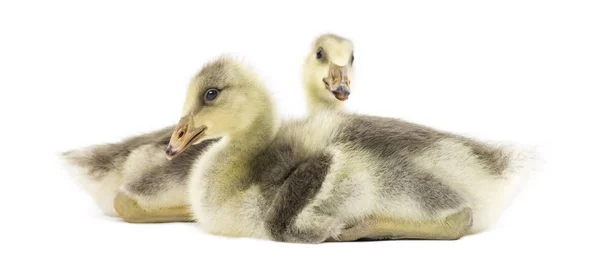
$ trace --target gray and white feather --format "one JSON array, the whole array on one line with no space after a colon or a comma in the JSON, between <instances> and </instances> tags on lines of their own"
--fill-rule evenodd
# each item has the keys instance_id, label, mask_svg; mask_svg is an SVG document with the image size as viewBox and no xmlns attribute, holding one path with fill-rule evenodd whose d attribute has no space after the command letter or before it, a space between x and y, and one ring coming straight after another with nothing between
<instances>
[{"instance_id":1,"label":"gray and white feather","mask_svg":"<svg viewBox=\"0 0 600 255\"><path fill-rule=\"evenodd\" d=\"M261 81L254 73L235 61L227 58L221 58L205 66L200 77L190 84L190 91L202 95L214 84L225 86L209 109L190 109L185 118L193 119L193 125L202 139L223 138L207 150L193 166L189 187L190 201L195 218L204 230L219 235L252 237L282 241L316 243L340 236L352 223L374 216L418 221L443 219L466 209L473 214L468 223L468 233L476 233L492 226L516 193L529 169L527 163L532 159L530 155L506 147L496 146L398 119L351 114L338 111L319 111L304 119L280 122L273 112L275 107ZM210 73L225 74L214 81ZM187 100L186 105L196 104Z\"/></svg>"},{"instance_id":2,"label":"gray and white feather","mask_svg":"<svg viewBox=\"0 0 600 255\"><path fill-rule=\"evenodd\" d=\"M105 214L117 217L113 204L117 193L122 192L136 201L137 205L146 210L188 205L187 198L187 180L193 163L207 147L213 144L218 138L203 142L189 148L175 159L170 161L165 158L164 153L176 125L173 125L150 133L132 137L121 142L115 143L96 145L63 153L62 157L66 166L75 178L77 183L90 195ZM325 34L316 38L304 63L304 87L310 112L314 112L326 109L341 109L344 103L336 98L331 87L326 87L323 78L339 79L349 79L348 75L353 69L351 65L341 68L347 71L343 75L330 71L330 64L333 60L340 62L348 62L353 52L352 43L348 40L333 34ZM328 58L316 59L315 55L320 51L328 53Z\"/></svg>"}]
</instances>

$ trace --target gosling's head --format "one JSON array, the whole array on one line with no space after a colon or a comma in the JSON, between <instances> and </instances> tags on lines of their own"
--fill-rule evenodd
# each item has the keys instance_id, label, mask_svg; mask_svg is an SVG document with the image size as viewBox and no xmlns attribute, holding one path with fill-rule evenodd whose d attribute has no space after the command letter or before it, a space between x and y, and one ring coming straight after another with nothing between
<instances>
[{"instance_id":1,"label":"gosling's head","mask_svg":"<svg viewBox=\"0 0 600 255\"><path fill-rule=\"evenodd\" d=\"M310 100L316 101L328 104L335 105L341 104L341 102L347 100L351 91L351 83L353 76L354 51L353 44L350 40L344 38L333 34L325 34L318 37L314 42L311 50L305 61L304 68L304 84Z\"/></svg>"},{"instance_id":2,"label":"gosling's head","mask_svg":"<svg viewBox=\"0 0 600 255\"><path fill-rule=\"evenodd\" d=\"M248 128L258 116L271 108L269 95L254 72L231 57L221 57L203 66L201 70L191 81L188 88L182 116L172 135L166 151L167 159L172 159L191 146L204 140L232 134Z\"/></svg>"}]
</instances>

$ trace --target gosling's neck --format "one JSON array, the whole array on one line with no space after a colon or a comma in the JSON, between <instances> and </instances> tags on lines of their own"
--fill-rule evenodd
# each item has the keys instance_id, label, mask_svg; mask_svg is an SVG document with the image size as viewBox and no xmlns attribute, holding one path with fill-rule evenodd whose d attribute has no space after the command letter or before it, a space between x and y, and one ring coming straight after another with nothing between
<instances>
[{"instance_id":1,"label":"gosling's neck","mask_svg":"<svg viewBox=\"0 0 600 255\"><path fill-rule=\"evenodd\" d=\"M271 107L267 107L254 118L251 123L245 126L244 128L225 136L225 146L218 156L220 160L215 164L223 164L214 166L213 171L222 172L235 172L235 176L243 177L249 175L254 170L250 168L249 162L253 160L255 156L271 144L279 128L279 120ZM225 174L231 176L231 174Z\"/></svg>"},{"instance_id":2,"label":"gosling's neck","mask_svg":"<svg viewBox=\"0 0 600 255\"><path fill-rule=\"evenodd\" d=\"M323 92L314 88L318 88L317 85L306 84L307 91L306 92L308 110L309 114L313 114L317 112L330 110L337 111L342 111L346 108L344 102L334 99L328 99L324 98ZM330 96L333 97L333 95Z\"/></svg>"},{"instance_id":3,"label":"gosling's neck","mask_svg":"<svg viewBox=\"0 0 600 255\"><path fill-rule=\"evenodd\" d=\"M273 113L264 113L256 118L248 125L243 129L236 132L225 135L220 146L215 148L215 154L211 158L211 165L205 167L203 176L204 182L202 185L207 193L207 204L218 205L235 198L239 198L239 194L250 186L252 178L259 169L252 169L252 163L256 156L269 146L274 139L279 127L278 120Z\"/></svg>"},{"instance_id":4,"label":"gosling's neck","mask_svg":"<svg viewBox=\"0 0 600 255\"><path fill-rule=\"evenodd\" d=\"M271 109L268 109L257 117L252 123L245 128L229 135L228 138L228 151L235 154L229 156L246 155L252 156L259 152L271 143L277 133L279 126L279 120Z\"/></svg>"}]
</instances>

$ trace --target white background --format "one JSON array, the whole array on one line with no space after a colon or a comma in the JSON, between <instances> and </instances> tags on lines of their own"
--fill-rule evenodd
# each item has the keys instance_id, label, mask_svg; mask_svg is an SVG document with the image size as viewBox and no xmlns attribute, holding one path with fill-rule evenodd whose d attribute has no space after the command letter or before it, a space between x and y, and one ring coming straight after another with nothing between
<instances>
[{"instance_id":1,"label":"white background","mask_svg":"<svg viewBox=\"0 0 600 255\"><path fill-rule=\"evenodd\" d=\"M597 252L598 222L598 151L598 87L600 82L600 9L594 1L442 1L382 2L370 0L351 5L349 1L327 2L230 2L218 1L186 3L175 1L154 2L108 1L1 1L0 6L0 70L2 133L0 180L1 195L0 254L59 252L66 254L179 254L264 253L280 254L333 253L372 254L503 254L521 252L571 251L576 254ZM200 231L192 224L135 225L102 216L91 200L71 180L57 159L58 152L91 144L110 142L175 123L178 119L187 82L205 62L223 53L231 53L251 63L272 89L282 116L300 116L306 112L301 86L301 65L313 39L322 32L333 32L352 39L355 44L356 86L348 102L350 111L400 118L483 139L510 141L538 146L546 161L545 167L529 184L492 231L454 241L396 241L302 245L212 236Z\"/></svg>"}]
</instances>

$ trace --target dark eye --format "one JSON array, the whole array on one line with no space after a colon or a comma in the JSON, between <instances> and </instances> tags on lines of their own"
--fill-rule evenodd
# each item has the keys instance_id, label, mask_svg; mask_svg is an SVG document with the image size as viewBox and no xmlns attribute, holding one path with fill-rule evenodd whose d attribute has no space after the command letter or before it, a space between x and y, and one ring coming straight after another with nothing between
<instances>
[{"instance_id":1,"label":"dark eye","mask_svg":"<svg viewBox=\"0 0 600 255\"><path fill-rule=\"evenodd\" d=\"M354 61L354 53L351 57L351 61L350 61L352 65Z\"/></svg>"},{"instance_id":2,"label":"dark eye","mask_svg":"<svg viewBox=\"0 0 600 255\"><path fill-rule=\"evenodd\" d=\"M220 92L216 89L210 89L206 91L205 96L205 100L208 101L212 101L216 99L219 93Z\"/></svg>"},{"instance_id":3,"label":"dark eye","mask_svg":"<svg viewBox=\"0 0 600 255\"><path fill-rule=\"evenodd\" d=\"M316 54L316 58L318 59L322 59L324 54L323 51L324 50L320 47L317 52Z\"/></svg>"}]
</instances>

